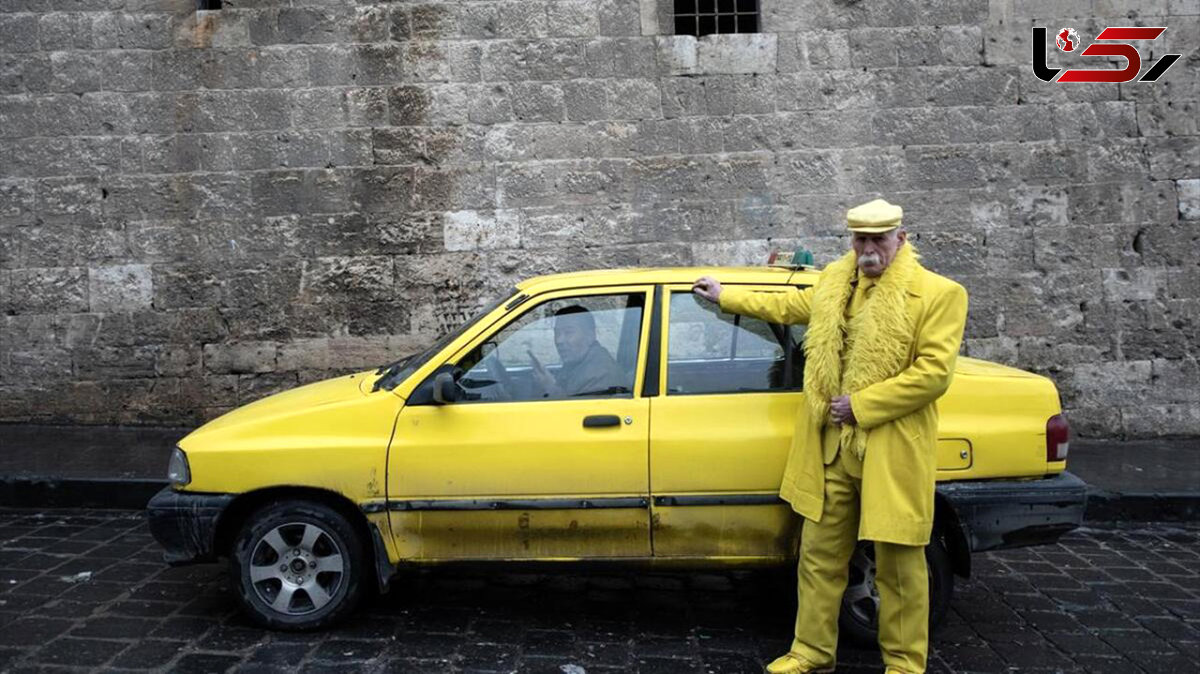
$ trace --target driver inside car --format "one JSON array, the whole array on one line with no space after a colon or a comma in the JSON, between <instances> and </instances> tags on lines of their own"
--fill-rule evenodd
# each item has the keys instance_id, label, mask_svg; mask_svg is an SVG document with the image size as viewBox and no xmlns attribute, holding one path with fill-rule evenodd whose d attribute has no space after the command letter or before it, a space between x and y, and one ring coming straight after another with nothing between
<instances>
[{"instance_id":1,"label":"driver inside car","mask_svg":"<svg viewBox=\"0 0 1200 674\"><path fill-rule=\"evenodd\" d=\"M531 361L535 397L561 397L592 393L609 393L611 389L623 386L621 370L608 350L597 341L595 321L591 312L579 305L571 305L555 311L554 332L555 346L563 366L552 375L532 352L528 353Z\"/></svg>"}]
</instances>

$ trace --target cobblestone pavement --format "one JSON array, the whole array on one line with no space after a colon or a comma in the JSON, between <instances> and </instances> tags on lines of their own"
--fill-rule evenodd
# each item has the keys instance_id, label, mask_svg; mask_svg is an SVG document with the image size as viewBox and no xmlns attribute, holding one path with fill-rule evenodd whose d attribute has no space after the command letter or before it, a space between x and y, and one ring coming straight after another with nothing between
<instances>
[{"instance_id":1,"label":"cobblestone pavement","mask_svg":"<svg viewBox=\"0 0 1200 674\"><path fill-rule=\"evenodd\" d=\"M246 671L547 672L557 674L612 672L760 672L763 663L787 648L794 603L791 571L683 572L566 568L550 572L513 568L439 568L406 573L388 596L371 601L350 623L325 633L292 635L254 629L237 611L229 594L223 565L166 568L138 512L62 510L41 512L0 509L0 668L14 672L60 668L189 672ZM1063 671L1130 672L1200 672L1200 525L1138 525L1083 529L1064 538L1061 544L976 556L974 579L959 582L949 618L933 637L931 672ZM871 650L842 649L839 672L879 671L879 657Z\"/></svg>"}]
</instances>

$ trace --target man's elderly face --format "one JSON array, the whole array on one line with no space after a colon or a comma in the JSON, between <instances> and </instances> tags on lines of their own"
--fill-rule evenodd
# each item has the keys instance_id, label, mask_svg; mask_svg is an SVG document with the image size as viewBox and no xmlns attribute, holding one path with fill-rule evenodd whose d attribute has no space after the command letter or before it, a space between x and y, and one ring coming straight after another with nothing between
<instances>
[{"instance_id":1,"label":"man's elderly face","mask_svg":"<svg viewBox=\"0 0 1200 674\"><path fill-rule=\"evenodd\" d=\"M860 272L870 277L879 277L894 258L896 253L906 240L906 233L901 227L881 233L852 233L852 246L857 256L857 264Z\"/></svg>"},{"instance_id":2,"label":"man's elderly face","mask_svg":"<svg viewBox=\"0 0 1200 674\"><path fill-rule=\"evenodd\" d=\"M594 325L586 314L566 314L555 318L554 329L555 346L564 365L570 365L582 360L595 338L595 332Z\"/></svg>"}]
</instances>

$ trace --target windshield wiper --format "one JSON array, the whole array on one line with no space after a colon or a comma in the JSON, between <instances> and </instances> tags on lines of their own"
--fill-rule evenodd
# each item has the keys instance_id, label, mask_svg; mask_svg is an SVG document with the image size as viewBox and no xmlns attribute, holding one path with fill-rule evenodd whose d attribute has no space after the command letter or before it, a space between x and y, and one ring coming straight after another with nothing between
<instances>
[{"instance_id":1,"label":"windshield wiper","mask_svg":"<svg viewBox=\"0 0 1200 674\"><path fill-rule=\"evenodd\" d=\"M383 374L390 371L391 372L398 371L406 362L412 358L415 354L411 354L395 361L381 366L376 370L375 374Z\"/></svg>"},{"instance_id":2,"label":"windshield wiper","mask_svg":"<svg viewBox=\"0 0 1200 674\"><path fill-rule=\"evenodd\" d=\"M376 372L377 375L383 375L376 379L372 388L372 392L377 391L384 386L384 382L388 381L396 375L408 362L418 354L412 354L388 364L380 367Z\"/></svg>"}]
</instances>

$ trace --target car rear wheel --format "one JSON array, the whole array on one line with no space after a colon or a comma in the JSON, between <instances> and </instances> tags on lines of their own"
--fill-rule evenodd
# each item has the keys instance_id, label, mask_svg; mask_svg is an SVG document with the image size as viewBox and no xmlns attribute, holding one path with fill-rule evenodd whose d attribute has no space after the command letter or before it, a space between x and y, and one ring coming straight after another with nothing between
<instances>
[{"instance_id":1,"label":"car rear wheel","mask_svg":"<svg viewBox=\"0 0 1200 674\"><path fill-rule=\"evenodd\" d=\"M303 630L325 627L345 617L355 608L367 586L366 544L344 515L321 503L290 500L268 504L248 517L233 544L230 556L230 571L234 593L239 603L255 622L272 629Z\"/></svg>"},{"instance_id":2,"label":"car rear wheel","mask_svg":"<svg viewBox=\"0 0 1200 674\"><path fill-rule=\"evenodd\" d=\"M852 643L868 648L876 645L878 637L878 615L879 597L875 582L874 543L860 540L850 561L849 580L842 601L839 623L839 632ZM929 580L930 602L930 624L931 630L943 620L948 609L953 590L953 574L949 555L941 541L935 537L925 549Z\"/></svg>"}]
</instances>

